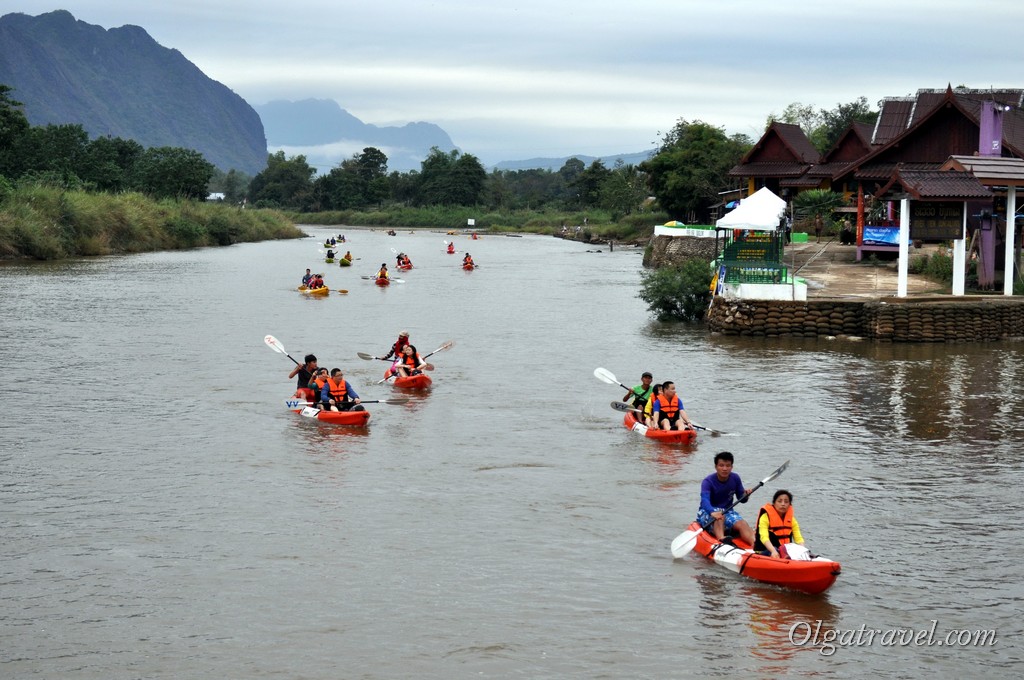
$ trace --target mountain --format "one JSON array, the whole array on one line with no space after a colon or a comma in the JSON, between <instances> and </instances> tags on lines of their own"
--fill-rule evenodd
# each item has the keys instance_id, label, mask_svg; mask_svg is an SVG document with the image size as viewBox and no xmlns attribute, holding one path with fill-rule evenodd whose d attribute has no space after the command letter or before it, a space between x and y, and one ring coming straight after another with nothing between
<instances>
[{"instance_id":1,"label":"mountain","mask_svg":"<svg viewBox=\"0 0 1024 680\"><path fill-rule=\"evenodd\" d=\"M419 170L422 161L434 146L447 153L456 148L449 135L437 125L423 122L409 123L400 127L381 127L363 122L339 106L336 101L328 99L308 99L299 101L276 100L255 107L263 122L269 146L273 149L285 149L287 155L302 153L310 164L323 173L367 147L379 148L388 158L388 169L400 171Z\"/></svg>"},{"instance_id":2,"label":"mountain","mask_svg":"<svg viewBox=\"0 0 1024 680\"><path fill-rule=\"evenodd\" d=\"M655 155L656 149L651 150L633 153L599 157L584 155L567 156L558 158L537 158L515 161L501 161L495 165L494 169L505 170L546 169L556 171L563 167L566 161L571 158L575 158L583 162L586 166L590 166L595 160L600 160L607 168L612 169L619 160L628 165L637 165Z\"/></svg>"},{"instance_id":3,"label":"mountain","mask_svg":"<svg viewBox=\"0 0 1024 680\"><path fill-rule=\"evenodd\" d=\"M60 10L34 17L20 13L0 16L0 82L14 88L9 97L24 104L22 109L31 125L79 123L92 138L107 135L134 140L146 147L172 146L194 149L221 170L236 169L252 175L266 167L267 147L262 121L256 111L230 89L206 76L178 51L160 46L141 27L128 25L108 30L76 20L68 11Z\"/></svg>"}]
</instances>

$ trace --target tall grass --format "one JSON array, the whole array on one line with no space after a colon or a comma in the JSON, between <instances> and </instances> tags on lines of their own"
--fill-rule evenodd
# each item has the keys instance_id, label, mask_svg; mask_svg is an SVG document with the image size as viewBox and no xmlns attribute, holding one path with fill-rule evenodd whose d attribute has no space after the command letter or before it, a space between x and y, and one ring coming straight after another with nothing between
<instances>
[{"instance_id":1,"label":"tall grass","mask_svg":"<svg viewBox=\"0 0 1024 680\"><path fill-rule=\"evenodd\" d=\"M102 255L211 246L279 238L297 238L304 234L280 212L264 210L243 210L223 204L168 199L156 201L138 193L105 194L63 189L43 185L29 184L15 187L7 186L0 196L0 257L12 258L21 257L45 260L87 255Z\"/></svg>"}]
</instances>

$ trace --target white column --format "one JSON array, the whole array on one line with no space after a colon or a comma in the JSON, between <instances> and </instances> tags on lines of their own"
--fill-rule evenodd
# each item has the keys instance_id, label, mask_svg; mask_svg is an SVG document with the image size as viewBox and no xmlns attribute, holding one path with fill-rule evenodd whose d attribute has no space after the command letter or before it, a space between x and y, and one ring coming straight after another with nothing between
<instances>
[{"instance_id":1,"label":"white column","mask_svg":"<svg viewBox=\"0 0 1024 680\"><path fill-rule=\"evenodd\" d=\"M1014 270L1015 219L1016 203L1016 187L1012 185L1007 187L1007 213L1005 243L1004 288L1004 295L1009 296L1013 294Z\"/></svg>"},{"instance_id":2,"label":"white column","mask_svg":"<svg viewBox=\"0 0 1024 680\"><path fill-rule=\"evenodd\" d=\"M909 233L910 223L910 202L909 198L902 198L900 205L899 257L898 266L898 282L897 297L906 297L908 288Z\"/></svg>"},{"instance_id":3,"label":"white column","mask_svg":"<svg viewBox=\"0 0 1024 680\"><path fill-rule=\"evenodd\" d=\"M965 292L966 247L967 204L965 200L963 207L963 223L960 238L953 241L953 270L952 295L957 296L963 296Z\"/></svg>"}]
</instances>

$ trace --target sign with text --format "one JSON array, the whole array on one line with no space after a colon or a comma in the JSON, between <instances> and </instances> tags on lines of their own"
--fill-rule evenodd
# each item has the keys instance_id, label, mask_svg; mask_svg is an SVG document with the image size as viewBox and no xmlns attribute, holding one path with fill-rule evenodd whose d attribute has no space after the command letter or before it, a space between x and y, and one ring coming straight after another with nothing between
<instances>
[{"instance_id":1,"label":"sign with text","mask_svg":"<svg viewBox=\"0 0 1024 680\"><path fill-rule=\"evenodd\" d=\"M964 206L963 202L910 201L910 240L934 241L953 240L962 238L963 228L963 214Z\"/></svg>"}]
</instances>

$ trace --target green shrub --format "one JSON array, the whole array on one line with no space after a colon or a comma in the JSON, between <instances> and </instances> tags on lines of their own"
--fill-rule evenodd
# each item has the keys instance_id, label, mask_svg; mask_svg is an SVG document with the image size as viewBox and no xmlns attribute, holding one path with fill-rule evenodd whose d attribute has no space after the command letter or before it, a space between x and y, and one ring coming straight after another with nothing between
<instances>
[{"instance_id":1,"label":"green shrub","mask_svg":"<svg viewBox=\"0 0 1024 680\"><path fill-rule=\"evenodd\" d=\"M929 264L929 259L928 255L918 254L919 255L914 255L909 259L908 266L908 272L912 274L924 274Z\"/></svg>"},{"instance_id":2,"label":"green shrub","mask_svg":"<svg viewBox=\"0 0 1024 680\"><path fill-rule=\"evenodd\" d=\"M637 295L648 304L648 309L654 313L660 321L698 321L702 319L709 305L711 294L709 288L712 276L707 261L697 258L691 258L677 266L660 268L642 275L641 292Z\"/></svg>"},{"instance_id":3,"label":"green shrub","mask_svg":"<svg viewBox=\"0 0 1024 680\"><path fill-rule=\"evenodd\" d=\"M943 252L937 252L927 259L925 275L934 280L947 283L951 283L953 279L953 265L952 258L947 255Z\"/></svg>"}]
</instances>

